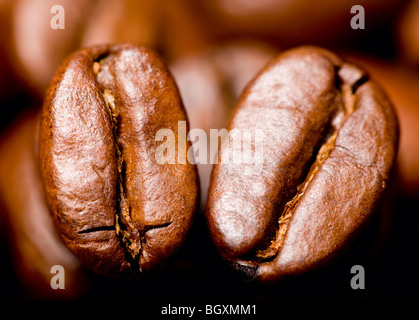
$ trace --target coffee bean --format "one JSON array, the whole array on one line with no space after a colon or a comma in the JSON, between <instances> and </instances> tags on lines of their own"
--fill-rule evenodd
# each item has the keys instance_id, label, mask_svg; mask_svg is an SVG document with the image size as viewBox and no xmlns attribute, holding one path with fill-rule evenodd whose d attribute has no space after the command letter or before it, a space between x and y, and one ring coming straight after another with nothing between
<instances>
[{"instance_id":1,"label":"coffee bean","mask_svg":"<svg viewBox=\"0 0 419 320\"><path fill-rule=\"evenodd\" d=\"M377 31L382 34L390 21L394 21L407 1L383 1L378 4L373 0L366 0L361 2L365 12L373 12L367 16L368 24L361 35L351 28L350 21L355 14L351 14L351 7L359 3L349 0L343 0L338 2L327 0L288 1L274 0L265 0L256 4L246 0L233 0L227 1L219 0L199 1L187 0L201 18L201 22L212 36L224 39L231 39L239 37L255 37L261 39L268 39L282 46L293 46L308 43L331 46L351 44L353 46Z\"/></svg>"},{"instance_id":2,"label":"coffee bean","mask_svg":"<svg viewBox=\"0 0 419 320\"><path fill-rule=\"evenodd\" d=\"M58 3L54 0L3 0L0 4L1 43L4 43L4 48L0 48L0 57L3 50L8 54L3 63L10 63L12 71L17 73L25 86L29 86L34 94L42 96L52 77L64 58L77 49L99 44L114 43L137 43L157 50L167 58L175 58L180 55L194 50L204 44L206 40L196 21L196 14L190 11L183 1L165 3L143 0L63 0ZM62 15L57 17L57 13L52 13L51 9L57 4L63 8ZM50 26L58 21L63 24L63 29L55 29ZM7 11L1 9L7 5ZM0 60L0 66L4 61Z\"/></svg>"},{"instance_id":3,"label":"coffee bean","mask_svg":"<svg viewBox=\"0 0 419 320\"><path fill-rule=\"evenodd\" d=\"M372 81L364 71L356 66L345 62L329 51L315 47L300 47L284 53L277 57L251 82L240 98L227 130L259 130L263 132L263 168L243 163L221 162L230 142L226 140L219 150L219 163L214 166L207 204L207 216L211 235L222 256L240 269L252 269L255 278L261 281L273 281L287 275L303 273L321 265L337 255L368 221L375 211L388 182L396 156L398 143L398 121L390 101L379 85ZM249 144L242 144L243 152L256 152L258 143L254 140Z\"/></svg>"},{"instance_id":4,"label":"coffee bean","mask_svg":"<svg viewBox=\"0 0 419 320\"><path fill-rule=\"evenodd\" d=\"M159 165L155 157L157 145L155 138L158 129L169 129L174 132L176 142L178 121L186 121L186 115L174 80L160 58L151 50L130 45L92 47L78 51L68 58L59 69L48 90L43 108L39 139L39 151L41 170L48 205L58 230L65 243L84 265L98 273L116 276L128 275L152 269L174 254L185 238L198 203L198 180L196 167L188 163Z\"/></svg>"},{"instance_id":5,"label":"coffee bean","mask_svg":"<svg viewBox=\"0 0 419 320\"><path fill-rule=\"evenodd\" d=\"M419 26L419 0L415 0L409 2L405 7L403 11L399 16L397 27L397 42L399 51L399 55L407 62L417 68L419 65L419 32L418 34Z\"/></svg>"},{"instance_id":6,"label":"coffee bean","mask_svg":"<svg viewBox=\"0 0 419 320\"><path fill-rule=\"evenodd\" d=\"M1 214L7 223L3 230L8 230L7 234L11 247L12 262L16 276L27 294L28 298L44 299L63 298L78 298L83 296L90 287L91 283L85 270L64 244L60 240L57 234L44 199L39 173L36 152L36 135L39 119L38 114L31 112L20 116L0 139L0 190ZM51 286L52 275L50 271L53 265L61 265L65 271L65 290L54 290Z\"/></svg>"}]
</instances>

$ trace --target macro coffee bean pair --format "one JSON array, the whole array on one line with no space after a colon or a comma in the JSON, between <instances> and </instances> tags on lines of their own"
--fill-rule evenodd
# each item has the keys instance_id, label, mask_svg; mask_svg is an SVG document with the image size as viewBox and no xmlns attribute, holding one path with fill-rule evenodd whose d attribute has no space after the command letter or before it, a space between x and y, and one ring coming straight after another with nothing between
<instances>
[{"instance_id":1,"label":"macro coffee bean pair","mask_svg":"<svg viewBox=\"0 0 419 320\"><path fill-rule=\"evenodd\" d=\"M252 173L247 164L218 162L214 166L209 190L206 215L210 233L219 252L227 261L259 281L275 281L284 275L302 273L322 264L339 253L366 223L375 211L388 182L396 156L398 143L398 123L390 101L380 87L361 69L344 61L329 51L314 47L301 47L283 53L270 62L247 87L238 102L227 129L263 131L263 167ZM57 230L65 244L86 267L101 274L119 277L129 277L160 265L175 253L185 240L198 207L199 181L196 166L190 163L159 164L154 155L159 144L155 139L158 129L171 129L178 141L177 126L179 121L188 121L175 81L164 63L152 50L132 45L106 45L86 48L74 53L60 67L47 91L42 112L38 146L41 172L47 203ZM255 151L257 141L242 146L250 153ZM218 159L229 150L220 145Z\"/></svg>"}]
</instances>

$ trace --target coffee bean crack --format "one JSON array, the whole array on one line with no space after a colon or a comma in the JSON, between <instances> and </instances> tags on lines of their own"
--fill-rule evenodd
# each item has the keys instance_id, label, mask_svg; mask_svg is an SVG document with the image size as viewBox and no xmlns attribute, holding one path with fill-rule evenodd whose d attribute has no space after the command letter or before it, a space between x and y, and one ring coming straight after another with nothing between
<instances>
[{"instance_id":1,"label":"coffee bean crack","mask_svg":"<svg viewBox=\"0 0 419 320\"><path fill-rule=\"evenodd\" d=\"M338 113L331 120L328 127L324 132L324 138L321 143L320 147L315 148L315 153L313 156L314 161L309 166L310 168L303 182L299 184L295 194L285 205L280 215L274 237L270 242L266 249L256 250L256 260L260 262L273 260L278 254L284 242L289 223L300 200L303 196L322 165L335 147L335 142L338 136L340 128L343 126L346 120L355 110L356 91L361 86L368 81L368 75L354 70L349 64L335 68L336 85L342 101L343 109L343 116Z\"/></svg>"},{"instance_id":2,"label":"coffee bean crack","mask_svg":"<svg viewBox=\"0 0 419 320\"><path fill-rule=\"evenodd\" d=\"M144 231L141 235L140 230L135 226L131 218L130 211L130 203L126 194L124 182L126 173L124 160L122 155L123 149L121 144L119 141L119 125L120 117L118 105L116 100L110 89L106 88L106 86L97 79L98 83L102 90L102 97L107 107L112 125L115 144L115 150L117 162L117 203L115 225L115 231L120 238L123 246L132 260L138 263L142 250L142 246L145 241ZM93 71L95 75L99 74L104 57L100 57L103 58L93 63Z\"/></svg>"}]
</instances>

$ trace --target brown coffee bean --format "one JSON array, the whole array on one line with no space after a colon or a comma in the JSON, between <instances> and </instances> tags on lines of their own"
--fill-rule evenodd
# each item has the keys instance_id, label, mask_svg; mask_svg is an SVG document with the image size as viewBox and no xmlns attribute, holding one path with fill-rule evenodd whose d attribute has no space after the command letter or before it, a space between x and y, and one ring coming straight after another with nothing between
<instances>
[{"instance_id":1,"label":"brown coffee bean","mask_svg":"<svg viewBox=\"0 0 419 320\"><path fill-rule=\"evenodd\" d=\"M398 26L397 31L398 35L397 39L400 51L402 58L414 66L419 67L419 0L413 0L408 4L400 15L398 22Z\"/></svg>"},{"instance_id":2,"label":"brown coffee bean","mask_svg":"<svg viewBox=\"0 0 419 320\"><path fill-rule=\"evenodd\" d=\"M383 31L390 21L394 21L403 6L408 0L396 1L385 1L377 2L373 0L366 0L359 2L348 0L335 1L329 0L308 0L304 1L266 0L257 2L245 0L232 0L228 1L218 0L197 1L191 0L186 0L193 7L210 34L221 39L241 37L252 37L270 39L284 46L299 45L303 43L311 43L319 45L339 45L351 43L359 43L364 37L373 35L378 30ZM352 16L351 7L355 5L362 5L366 14L367 27L361 31L352 29L350 24Z\"/></svg>"},{"instance_id":3,"label":"brown coffee bean","mask_svg":"<svg viewBox=\"0 0 419 320\"><path fill-rule=\"evenodd\" d=\"M11 21L11 13L13 5L13 0L4 0L0 2L0 99L3 105L7 104L8 100L12 100L17 95L22 96L22 88L20 88L21 84L13 69L13 64L9 56L8 51L10 47ZM20 109L15 103L13 110L16 111ZM0 126L4 123L6 119L2 119L3 121Z\"/></svg>"},{"instance_id":4,"label":"brown coffee bean","mask_svg":"<svg viewBox=\"0 0 419 320\"><path fill-rule=\"evenodd\" d=\"M248 270L259 281L272 281L286 275L303 273L316 267L335 257L366 223L372 215L389 180L391 170L396 157L398 141L398 122L390 101L382 90L362 69L343 61L331 52L315 47L301 47L281 54L268 65L250 84L241 96L228 128L230 133L234 129L244 133L248 129L263 131L263 142L258 142L255 138L249 143L243 143L242 152L257 153L259 143L263 143L262 167L231 161L222 164L231 143L227 139L221 146L218 164L214 165L207 206L207 216L211 235L222 256L240 269ZM233 146L233 152L239 150Z\"/></svg>"},{"instance_id":5,"label":"brown coffee bean","mask_svg":"<svg viewBox=\"0 0 419 320\"><path fill-rule=\"evenodd\" d=\"M27 298L45 299L56 298L80 298L90 287L90 282L85 270L76 258L60 240L44 200L36 153L36 136L39 119L38 115L32 113L23 115L3 134L0 144L0 199L4 209L2 213L7 223L7 234L11 249L14 271L23 290L22 295ZM56 265L63 266L65 273L63 277L65 290L54 290L51 286L51 280L53 276L50 269Z\"/></svg>"},{"instance_id":6,"label":"brown coffee bean","mask_svg":"<svg viewBox=\"0 0 419 320\"><path fill-rule=\"evenodd\" d=\"M167 58L173 58L200 46L205 40L198 27L194 13L190 12L183 2L136 0L63 0L58 3L54 0L8 0L10 8L4 16L8 18L9 32L5 33L4 42L13 68L20 76L25 84L30 86L37 95L43 95L45 90L62 60L75 50L89 46L106 43L124 43L133 42L158 50ZM50 23L56 21L55 14L50 11L56 5L61 5L64 11L64 29L54 29ZM0 17L2 7L0 3Z\"/></svg>"},{"instance_id":7,"label":"brown coffee bean","mask_svg":"<svg viewBox=\"0 0 419 320\"><path fill-rule=\"evenodd\" d=\"M120 1L112 0L64 0L59 3L53 0L16 0L12 7L11 18L12 22L9 47L10 56L16 70L29 85L42 95L63 59L76 49L102 43L112 43L133 42L148 46L156 46L156 14L155 5L149 1L127 0ZM65 22L64 29L53 29L49 23L54 19L55 14L50 11L57 4L61 5L64 11Z\"/></svg>"},{"instance_id":8,"label":"brown coffee bean","mask_svg":"<svg viewBox=\"0 0 419 320\"><path fill-rule=\"evenodd\" d=\"M151 50L130 45L92 47L77 52L68 58L57 72L46 96L41 122L39 148L41 170L47 201L57 228L67 246L89 268L99 273L117 276L150 269L159 265L174 253L184 240L198 203L198 180L196 167L188 163L159 165L156 159L156 134L159 129L169 129L174 132L177 152L178 140L178 121L186 121L186 115L174 80L159 57Z\"/></svg>"},{"instance_id":9,"label":"brown coffee bean","mask_svg":"<svg viewBox=\"0 0 419 320\"><path fill-rule=\"evenodd\" d=\"M88 22L96 1L80 0L71 1L65 0L58 3L52 0L37 0L33 1L23 0L16 0L13 4L10 16L11 16L10 39L7 47L9 51L10 60L13 64L14 68L26 84L32 88L36 94L42 95L56 70L63 59L79 45L85 25ZM65 24L64 29L53 29L50 24L54 16L51 12L51 8L57 4L61 5L65 11Z\"/></svg>"}]
</instances>

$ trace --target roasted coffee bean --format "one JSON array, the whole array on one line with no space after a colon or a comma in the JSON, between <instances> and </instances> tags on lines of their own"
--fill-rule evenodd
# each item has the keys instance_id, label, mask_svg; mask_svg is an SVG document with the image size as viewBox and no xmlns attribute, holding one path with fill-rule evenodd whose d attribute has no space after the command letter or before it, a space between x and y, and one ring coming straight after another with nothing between
<instances>
[{"instance_id":1,"label":"roasted coffee bean","mask_svg":"<svg viewBox=\"0 0 419 320\"><path fill-rule=\"evenodd\" d=\"M52 0L37 0L33 1L23 0L17 0L11 5L10 20L11 23L7 46L10 60L16 72L22 79L26 86L30 87L36 95L42 96L52 77L63 59L77 47L80 43L85 24L94 19L89 19L96 1L80 0L71 1L65 0L58 3ZM56 14L51 14L51 9L57 4L61 5L64 10L64 29L53 29L50 24Z\"/></svg>"},{"instance_id":2,"label":"roasted coffee bean","mask_svg":"<svg viewBox=\"0 0 419 320\"><path fill-rule=\"evenodd\" d=\"M399 47L399 52L401 57L409 63L415 66L416 68L419 67L419 1L417 0L413 0L405 7L399 18L397 31L398 35L397 39Z\"/></svg>"},{"instance_id":3,"label":"roasted coffee bean","mask_svg":"<svg viewBox=\"0 0 419 320\"><path fill-rule=\"evenodd\" d=\"M344 61L329 51L315 47L300 47L279 55L251 82L240 98L227 129L231 132L234 128L240 132L251 129L263 132L262 167L233 161L221 162L226 153L232 150L225 147L231 144L229 139L224 140L219 151L219 160L213 170L207 204L207 217L211 235L222 256L241 270L246 270L259 281L275 281L286 275L301 274L320 266L339 254L367 223L379 204L380 197L388 184L397 153L398 139L398 121L390 101L381 88L360 68ZM257 153L257 140L253 139L250 143L243 143L242 152Z\"/></svg>"},{"instance_id":4,"label":"roasted coffee bean","mask_svg":"<svg viewBox=\"0 0 419 320\"><path fill-rule=\"evenodd\" d=\"M377 2L373 0L366 0L357 2L352 0L343 0L339 1L325 0L290 1L284 0L266 0L257 2L245 0L211 0L203 1L185 0L193 7L210 34L221 39L241 37L252 37L270 39L284 46L299 45L303 43L310 43L318 45L345 45L349 43L353 45L358 43L375 32L384 32L390 21L394 21L401 9L410 0L392 1L388 0ZM358 29L352 29L350 23L353 16L350 9L355 5L362 5L366 14L367 27L360 34Z\"/></svg>"},{"instance_id":5,"label":"roasted coffee bean","mask_svg":"<svg viewBox=\"0 0 419 320\"><path fill-rule=\"evenodd\" d=\"M86 271L59 238L44 200L36 153L36 134L39 121L38 114L29 113L20 116L18 120L2 135L0 145L0 200L3 210L2 214L8 231L8 240L11 245L11 252L13 265L16 276L24 290L26 298L48 299L53 298L79 298L89 289L91 284ZM63 278L64 290L54 290L51 286L51 280L53 276L50 269L56 265L62 266L65 271Z\"/></svg>"},{"instance_id":6,"label":"roasted coffee bean","mask_svg":"<svg viewBox=\"0 0 419 320\"><path fill-rule=\"evenodd\" d=\"M156 159L156 134L160 128L173 130L178 154L178 121L186 121L186 115L174 80L160 58L152 50L131 45L117 45L91 47L74 53L61 66L50 85L43 108L39 139L39 151L41 171L48 205L58 230L65 243L84 265L99 273L117 276L130 275L156 267L173 254L185 238L198 203L198 178L196 168L188 162L160 165Z\"/></svg>"},{"instance_id":7,"label":"roasted coffee bean","mask_svg":"<svg viewBox=\"0 0 419 320\"><path fill-rule=\"evenodd\" d=\"M63 59L76 49L102 43L118 43L134 41L150 47L155 45L155 5L149 1L141 1L125 0L121 1L111 0L64 0L59 3L53 0L18 0L13 3L10 14L12 25L10 29L8 48L10 57L16 70L21 76L24 81L38 93L42 95ZM61 16L50 12L58 3L64 11ZM54 29L50 24L56 22L59 16L63 29Z\"/></svg>"},{"instance_id":8,"label":"roasted coffee bean","mask_svg":"<svg viewBox=\"0 0 419 320\"><path fill-rule=\"evenodd\" d=\"M133 42L158 50L167 58L174 58L200 46L206 40L196 23L197 17L193 12L189 12L188 8L183 2L136 0L62 0L58 3L54 0L6 0L8 8L2 15L2 8L7 6L0 3L0 14L2 27L0 42L4 42L10 63L26 85L31 87L36 95L42 96L52 77L64 58L74 51L84 47L106 43L126 43ZM63 11L57 12L51 12L55 5L60 5ZM61 28L55 29L54 24L62 23Z\"/></svg>"}]
</instances>

